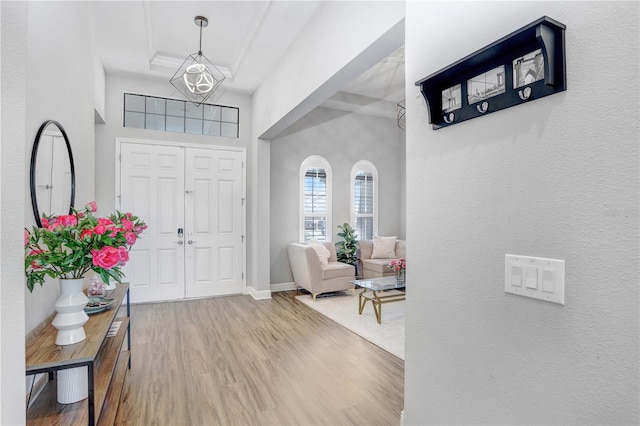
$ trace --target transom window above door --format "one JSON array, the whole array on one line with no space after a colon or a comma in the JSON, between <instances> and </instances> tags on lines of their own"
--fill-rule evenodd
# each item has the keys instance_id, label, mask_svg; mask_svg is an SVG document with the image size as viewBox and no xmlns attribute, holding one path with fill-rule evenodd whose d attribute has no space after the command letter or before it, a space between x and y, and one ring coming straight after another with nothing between
<instances>
[{"instance_id":1,"label":"transom window above door","mask_svg":"<svg viewBox=\"0 0 640 426\"><path fill-rule=\"evenodd\" d=\"M203 104L197 107L190 102L180 100L135 94L125 93L124 98L123 125L129 128L136 128L194 134L235 138L239 138L239 108L212 104Z\"/></svg>"}]
</instances>

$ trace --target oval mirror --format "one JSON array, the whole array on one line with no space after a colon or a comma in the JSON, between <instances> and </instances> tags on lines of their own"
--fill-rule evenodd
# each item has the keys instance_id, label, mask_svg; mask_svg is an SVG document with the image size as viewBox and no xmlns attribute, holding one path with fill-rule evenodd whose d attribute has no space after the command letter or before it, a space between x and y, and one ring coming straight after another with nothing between
<instances>
[{"instance_id":1,"label":"oval mirror","mask_svg":"<svg viewBox=\"0 0 640 426\"><path fill-rule=\"evenodd\" d=\"M70 214L74 205L75 193L75 174L73 158L70 143L66 133L62 126L57 121L49 120L43 123L39 129L35 139L32 151L30 167L30 186L32 206L35 219L38 226L42 228L42 214L51 215Z\"/></svg>"}]
</instances>

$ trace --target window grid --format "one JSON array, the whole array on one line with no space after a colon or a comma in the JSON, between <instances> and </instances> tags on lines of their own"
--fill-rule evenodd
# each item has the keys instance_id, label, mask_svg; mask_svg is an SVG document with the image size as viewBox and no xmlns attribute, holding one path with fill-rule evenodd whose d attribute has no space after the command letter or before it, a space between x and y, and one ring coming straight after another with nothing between
<instances>
[{"instance_id":1,"label":"window grid","mask_svg":"<svg viewBox=\"0 0 640 426\"><path fill-rule=\"evenodd\" d=\"M326 186L326 172L322 169L308 169L305 175L304 183L305 199L305 213L326 213L326 199L327 195Z\"/></svg>"},{"instance_id":2,"label":"window grid","mask_svg":"<svg viewBox=\"0 0 640 426\"><path fill-rule=\"evenodd\" d=\"M354 164L351 170L350 181L350 222L359 240L371 240L378 232L378 173L374 164L366 160L361 160Z\"/></svg>"},{"instance_id":3,"label":"window grid","mask_svg":"<svg viewBox=\"0 0 640 426\"><path fill-rule=\"evenodd\" d=\"M365 173L359 172L355 178L354 193L356 214L373 214L373 176L369 173Z\"/></svg>"},{"instance_id":4,"label":"window grid","mask_svg":"<svg viewBox=\"0 0 640 426\"><path fill-rule=\"evenodd\" d=\"M374 193L373 176L371 173L359 172L355 175L354 188L354 204L356 223L356 233L360 239L369 240L373 239L374 229L373 231L374 207Z\"/></svg>"},{"instance_id":5,"label":"window grid","mask_svg":"<svg viewBox=\"0 0 640 426\"><path fill-rule=\"evenodd\" d=\"M150 96L124 93L123 127L146 129L226 137L239 138L239 108L212 104L203 104L198 107L186 101Z\"/></svg>"},{"instance_id":6,"label":"window grid","mask_svg":"<svg viewBox=\"0 0 640 426\"><path fill-rule=\"evenodd\" d=\"M316 239L319 241L326 241L327 185L326 173L324 169L318 168L310 168L305 172L304 181L304 240Z\"/></svg>"},{"instance_id":7,"label":"window grid","mask_svg":"<svg viewBox=\"0 0 640 426\"><path fill-rule=\"evenodd\" d=\"M315 239L319 241L326 241L326 217L323 216L319 217L313 216L305 216L305 242L306 242L312 239Z\"/></svg>"},{"instance_id":8,"label":"window grid","mask_svg":"<svg viewBox=\"0 0 640 426\"><path fill-rule=\"evenodd\" d=\"M360 240L373 240L374 235L373 228L373 217L357 217L356 220L356 227L355 225L356 234Z\"/></svg>"}]
</instances>

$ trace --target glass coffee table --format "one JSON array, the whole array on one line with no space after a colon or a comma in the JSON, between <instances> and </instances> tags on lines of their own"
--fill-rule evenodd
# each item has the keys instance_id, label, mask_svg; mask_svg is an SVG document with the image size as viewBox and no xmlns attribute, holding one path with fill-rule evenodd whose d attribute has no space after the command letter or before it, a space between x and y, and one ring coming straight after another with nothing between
<instances>
[{"instance_id":1,"label":"glass coffee table","mask_svg":"<svg viewBox=\"0 0 640 426\"><path fill-rule=\"evenodd\" d=\"M405 290L406 282L398 283L395 276L372 278L355 280L351 282L364 290L359 294L359 314L362 314L364 307L368 301L371 301L373 306L376 317L378 323L381 324L381 308L382 304L387 303L405 300L405 292L400 290Z\"/></svg>"}]
</instances>

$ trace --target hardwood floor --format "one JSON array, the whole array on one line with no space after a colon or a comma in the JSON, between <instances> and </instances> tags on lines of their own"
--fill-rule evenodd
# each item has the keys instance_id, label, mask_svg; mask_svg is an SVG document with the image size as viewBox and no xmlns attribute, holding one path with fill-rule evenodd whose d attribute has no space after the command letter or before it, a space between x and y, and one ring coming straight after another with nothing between
<instances>
[{"instance_id":1,"label":"hardwood floor","mask_svg":"<svg viewBox=\"0 0 640 426\"><path fill-rule=\"evenodd\" d=\"M237 296L132 306L132 368L128 373L116 420L117 425L399 425L404 395L404 362L295 300L295 292L273 293L273 299L257 301L250 296Z\"/></svg>"}]
</instances>

